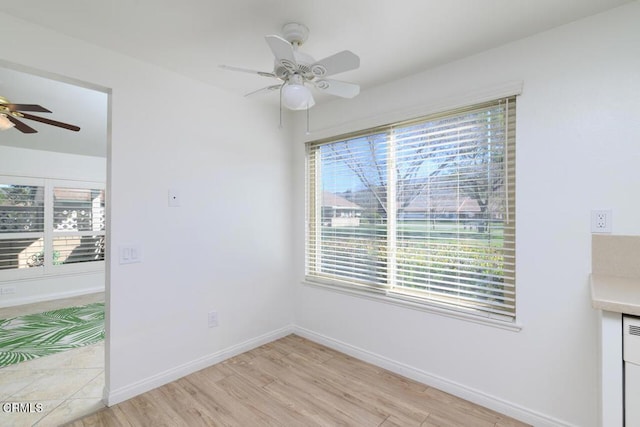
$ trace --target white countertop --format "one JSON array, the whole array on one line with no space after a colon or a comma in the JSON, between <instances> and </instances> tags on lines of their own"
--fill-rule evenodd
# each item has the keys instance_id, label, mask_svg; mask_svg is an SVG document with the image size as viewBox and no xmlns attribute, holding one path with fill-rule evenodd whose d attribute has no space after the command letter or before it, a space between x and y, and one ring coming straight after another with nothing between
<instances>
[{"instance_id":1,"label":"white countertop","mask_svg":"<svg viewBox=\"0 0 640 427\"><path fill-rule=\"evenodd\" d=\"M593 308L614 312L636 315L640 316L640 278L633 278L603 275L591 274L590 279L592 303Z\"/></svg>"}]
</instances>

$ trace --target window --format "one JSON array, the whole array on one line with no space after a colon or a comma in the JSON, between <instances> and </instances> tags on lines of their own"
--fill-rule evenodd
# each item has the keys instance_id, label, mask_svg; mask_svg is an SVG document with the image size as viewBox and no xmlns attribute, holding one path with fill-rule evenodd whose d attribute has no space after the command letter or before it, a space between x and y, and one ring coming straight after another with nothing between
<instances>
[{"instance_id":1,"label":"window","mask_svg":"<svg viewBox=\"0 0 640 427\"><path fill-rule=\"evenodd\" d=\"M87 262L104 260L105 214L104 190L98 189L69 188L65 187L54 187L53 218L53 263L58 264Z\"/></svg>"},{"instance_id":2,"label":"window","mask_svg":"<svg viewBox=\"0 0 640 427\"><path fill-rule=\"evenodd\" d=\"M90 266L69 268L73 264L100 262L104 260L105 220L105 193L102 184L9 177L0 177L0 280L30 277L46 274L54 274L96 269Z\"/></svg>"},{"instance_id":3,"label":"window","mask_svg":"<svg viewBox=\"0 0 640 427\"><path fill-rule=\"evenodd\" d=\"M508 321L515 320L515 96L427 117L367 130L349 136L307 143L307 206L306 275L308 281L383 294L391 298Z\"/></svg>"},{"instance_id":4,"label":"window","mask_svg":"<svg viewBox=\"0 0 640 427\"><path fill-rule=\"evenodd\" d=\"M13 184L15 185L0 184L0 270L37 267L42 266L44 238L44 186Z\"/></svg>"}]
</instances>

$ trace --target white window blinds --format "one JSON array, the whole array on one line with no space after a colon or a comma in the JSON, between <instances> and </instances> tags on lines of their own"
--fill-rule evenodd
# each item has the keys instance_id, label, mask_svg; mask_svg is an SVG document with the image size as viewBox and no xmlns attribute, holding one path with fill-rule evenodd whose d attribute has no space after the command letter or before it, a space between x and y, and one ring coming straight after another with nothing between
<instances>
[{"instance_id":1,"label":"white window blinds","mask_svg":"<svg viewBox=\"0 0 640 427\"><path fill-rule=\"evenodd\" d=\"M67 274L71 272L96 271L103 268L102 264L105 258L105 187L100 183L39 178L0 176L0 280L15 280L55 274Z\"/></svg>"},{"instance_id":2,"label":"white window blinds","mask_svg":"<svg viewBox=\"0 0 640 427\"><path fill-rule=\"evenodd\" d=\"M105 218L105 192L101 189L55 187L53 191L54 195L53 212L53 262L58 265L104 260Z\"/></svg>"},{"instance_id":3,"label":"white window blinds","mask_svg":"<svg viewBox=\"0 0 640 427\"><path fill-rule=\"evenodd\" d=\"M28 185L4 184L0 183L0 270L36 267L42 266L44 255L43 249L44 233L44 186Z\"/></svg>"},{"instance_id":4,"label":"white window blinds","mask_svg":"<svg viewBox=\"0 0 640 427\"><path fill-rule=\"evenodd\" d=\"M307 143L307 219L306 272L308 280L381 292L391 296L495 318L514 320L515 313L515 96L458 110L360 132L346 137Z\"/></svg>"}]
</instances>

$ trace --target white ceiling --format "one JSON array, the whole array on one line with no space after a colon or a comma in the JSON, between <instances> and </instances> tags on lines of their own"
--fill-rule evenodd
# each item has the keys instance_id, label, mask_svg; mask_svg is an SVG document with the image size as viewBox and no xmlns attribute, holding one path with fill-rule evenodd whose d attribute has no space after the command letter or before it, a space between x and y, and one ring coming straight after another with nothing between
<instances>
[{"instance_id":1,"label":"white ceiling","mask_svg":"<svg viewBox=\"0 0 640 427\"><path fill-rule=\"evenodd\" d=\"M17 70L9 67L0 62L0 95L15 103L26 104L37 104L49 109L53 113L29 113L53 120L77 125L81 128L79 133L25 119L21 120L39 132L34 134L24 134L15 129L0 132L0 144L14 147L102 157L106 157L107 125L107 94L99 91Z\"/></svg>"},{"instance_id":2,"label":"white ceiling","mask_svg":"<svg viewBox=\"0 0 640 427\"><path fill-rule=\"evenodd\" d=\"M364 90L570 22L627 3L633 0L318 0L118 0L98 1L76 0L31 0L26 2L8 1L0 3L0 11L74 37L135 57L240 95L276 83L273 79L219 69L218 65L224 64L266 71L273 70L273 57L264 40L264 34L280 34L281 26L288 22L301 22L310 29L310 37L301 50L318 60L347 48L360 56L361 68L337 75L336 79L359 83ZM56 113L55 119L77 121L75 114L65 118L59 106L43 105ZM254 96L257 101L276 102L277 96L273 93ZM39 100L18 93L12 101L26 103ZM318 102L326 102L324 97L315 97Z\"/></svg>"}]
</instances>

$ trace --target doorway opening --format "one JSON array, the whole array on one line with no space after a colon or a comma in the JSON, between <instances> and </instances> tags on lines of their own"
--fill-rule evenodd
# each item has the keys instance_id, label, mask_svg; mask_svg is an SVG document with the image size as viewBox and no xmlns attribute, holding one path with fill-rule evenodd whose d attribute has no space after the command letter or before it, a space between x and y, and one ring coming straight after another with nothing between
<instances>
[{"instance_id":1,"label":"doorway opening","mask_svg":"<svg viewBox=\"0 0 640 427\"><path fill-rule=\"evenodd\" d=\"M0 131L0 327L5 337L14 334L10 344L0 341L0 393L3 401L40 403L37 410L30 413L4 414L21 422L30 421L59 425L102 408L109 367L104 361L109 338L107 321L109 310L110 161L111 89L0 60L0 102L43 107L44 111L31 114L51 120L76 125L80 131L49 124L45 121L29 120L29 115L13 117L36 132L23 132L26 128L19 124ZM20 336L26 330L37 330L36 335Z\"/></svg>"}]
</instances>

